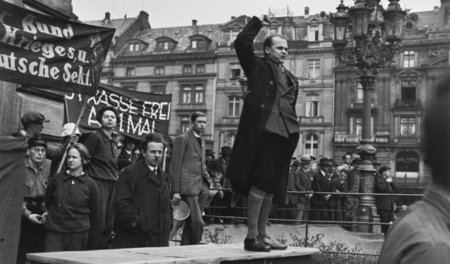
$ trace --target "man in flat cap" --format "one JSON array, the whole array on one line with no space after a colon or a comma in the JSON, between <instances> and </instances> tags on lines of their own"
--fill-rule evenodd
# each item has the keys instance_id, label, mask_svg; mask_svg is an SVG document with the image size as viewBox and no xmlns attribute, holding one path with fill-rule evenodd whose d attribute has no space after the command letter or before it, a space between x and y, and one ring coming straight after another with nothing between
<instances>
[{"instance_id":1,"label":"man in flat cap","mask_svg":"<svg viewBox=\"0 0 450 264\"><path fill-rule=\"evenodd\" d=\"M47 141L40 135L31 137L28 141L28 146L26 151L24 184L25 192L23 205L21 229L18 253L18 263L25 263L26 253L41 252L43 251L45 229L43 224L45 223L46 213L44 202L45 193L48 181L49 172L44 164L46 156Z\"/></svg>"},{"instance_id":2,"label":"man in flat cap","mask_svg":"<svg viewBox=\"0 0 450 264\"><path fill-rule=\"evenodd\" d=\"M389 228L388 224L394 220L394 203L395 197L391 196L376 196L376 201L377 211L380 217L380 222L385 224L381 226L382 233L386 234ZM388 194L396 192L396 187L392 180L390 167L386 165L382 165L379 169L378 174L375 181L375 193L384 193Z\"/></svg>"},{"instance_id":3,"label":"man in flat cap","mask_svg":"<svg viewBox=\"0 0 450 264\"><path fill-rule=\"evenodd\" d=\"M38 112L32 111L25 113L21 118L21 122L26 133L28 137L32 137L36 135L40 135L43 129L43 123L48 122L50 121L46 119L44 115Z\"/></svg>"},{"instance_id":4,"label":"man in flat cap","mask_svg":"<svg viewBox=\"0 0 450 264\"><path fill-rule=\"evenodd\" d=\"M288 191L312 192L311 171L311 159L309 154L304 154L306 155L302 155L299 161L294 161L293 168L289 176L288 187ZM288 194L288 206L295 208L294 212L295 212L293 219L300 220L305 220L304 216L306 215L304 211L308 209L306 205L310 202L308 200L312 197L313 193L303 193L299 194Z\"/></svg>"}]
</instances>

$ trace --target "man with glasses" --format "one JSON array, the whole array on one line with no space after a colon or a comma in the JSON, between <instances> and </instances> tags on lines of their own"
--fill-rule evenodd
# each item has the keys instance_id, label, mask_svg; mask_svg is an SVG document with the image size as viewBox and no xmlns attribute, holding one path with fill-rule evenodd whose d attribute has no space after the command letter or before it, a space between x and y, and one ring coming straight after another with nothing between
<instances>
[{"instance_id":1,"label":"man with glasses","mask_svg":"<svg viewBox=\"0 0 450 264\"><path fill-rule=\"evenodd\" d=\"M47 142L42 136L33 136L28 141L28 146L26 152L24 185L25 191L22 214L22 218L17 263L25 263L26 257L26 253L42 252L44 249L44 234L45 230L44 225L47 214L44 203L45 192L48 183L49 171L45 165Z\"/></svg>"}]
</instances>

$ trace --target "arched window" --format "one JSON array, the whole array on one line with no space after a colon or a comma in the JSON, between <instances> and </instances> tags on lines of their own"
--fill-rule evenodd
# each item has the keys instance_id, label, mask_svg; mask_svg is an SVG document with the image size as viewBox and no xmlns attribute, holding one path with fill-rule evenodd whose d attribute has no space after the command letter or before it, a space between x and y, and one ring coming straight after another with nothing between
<instances>
[{"instance_id":1,"label":"arched window","mask_svg":"<svg viewBox=\"0 0 450 264\"><path fill-rule=\"evenodd\" d=\"M417 179L419 175L419 154L413 151L401 151L403 152L399 152L396 156L396 178L399 179Z\"/></svg>"},{"instance_id":2,"label":"arched window","mask_svg":"<svg viewBox=\"0 0 450 264\"><path fill-rule=\"evenodd\" d=\"M311 154L315 156L318 156L318 144L319 146L318 136L314 134L309 134L306 138L304 146L304 153L307 154Z\"/></svg>"}]
</instances>

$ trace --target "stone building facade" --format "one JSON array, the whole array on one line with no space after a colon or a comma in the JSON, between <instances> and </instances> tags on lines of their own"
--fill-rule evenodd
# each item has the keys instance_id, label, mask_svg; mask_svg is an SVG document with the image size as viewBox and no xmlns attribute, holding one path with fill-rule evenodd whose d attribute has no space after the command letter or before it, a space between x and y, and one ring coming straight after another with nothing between
<instances>
[{"instance_id":1,"label":"stone building facade","mask_svg":"<svg viewBox=\"0 0 450 264\"><path fill-rule=\"evenodd\" d=\"M189 126L189 115L194 111L204 111L208 118L206 133L208 147L218 153L222 146L232 146L236 133L246 87L246 79L240 66L233 45L234 40L250 18L247 16L231 17L229 22L220 24L202 25L195 20L187 26L164 28L149 28L136 34L111 62L115 72L111 79L114 85L145 92L160 93L171 93L173 105L169 130L169 136L177 136ZM331 45L331 26L325 13L310 16L307 9L304 16L273 17L270 27L262 29L255 41L255 50L262 57L262 41L270 34L282 34L288 38L289 55L284 65L297 76L300 82L300 90L297 107L299 116L301 137L295 155L309 153L319 156L332 156L333 101L334 86L333 75L334 57Z\"/></svg>"},{"instance_id":2,"label":"stone building facade","mask_svg":"<svg viewBox=\"0 0 450 264\"><path fill-rule=\"evenodd\" d=\"M450 1L446 0L441 0L441 7L435 7L432 11L414 12L408 13L404 26L404 35L403 46L390 65L381 70L376 81L371 104L371 120L374 145L377 149L377 160L379 164L388 164L394 173L396 184L402 187L424 188L430 182L430 172L424 161L424 157L421 150L422 132L422 117L424 109L430 94L435 87L440 77L448 73L450 69L449 59L450 37L450 23L449 19ZM335 159L340 160L344 152L352 152L359 144L362 122L362 90L356 71L338 64L335 71L335 99L333 152Z\"/></svg>"}]
</instances>

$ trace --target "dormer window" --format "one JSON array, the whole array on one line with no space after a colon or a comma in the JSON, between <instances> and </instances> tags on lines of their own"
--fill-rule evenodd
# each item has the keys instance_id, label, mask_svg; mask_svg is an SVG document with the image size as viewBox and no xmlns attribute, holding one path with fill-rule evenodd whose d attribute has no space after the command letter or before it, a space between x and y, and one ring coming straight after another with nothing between
<instances>
[{"instance_id":1,"label":"dormer window","mask_svg":"<svg viewBox=\"0 0 450 264\"><path fill-rule=\"evenodd\" d=\"M204 50L208 49L209 45L211 42L211 40L206 37L202 35L195 35L190 37L190 45L189 49L196 50Z\"/></svg>"},{"instance_id":2,"label":"dormer window","mask_svg":"<svg viewBox=\"0 0 450 264\"><path fill-rule=\"evenodd\" d=\"M136 52L140 50L140 46L139 43L130 43L129 46L129 51L132 52Z\"/></svg>"},{"instance_id":3,"label":"dormer window","mask_svg":"<svg viewBox=\"0 0 450 264\"><path fill-rule=\"evenodd\" d=\"M198 44L198 40L192 40L191 42L191 46L193 49L197 49Z\"/></svg>"},{"instance_id":4,"label":"dormer window","mask_svg":"<svg viewBox=\"0 0 450 264\"><path fill-rule=\"evenodd\" d=\"M176 46L177 42L170 38L166 37L160 37L156 39L156 42L155 51L161 51L159 52L169 51L173 49Z\"/></svg>"},{"instance_id":5,"label":"dormer window","mask_svg":"<svg viewBox=\"0 0 450 264\"><path fill-rule=\"evenodd\" d=\"M314 42L317 41L322 41L323 39L323 25L321 24L316 24L312 25L308 25L308 37L307 35L308 41Z\"/></svg>"}]
</instances>

